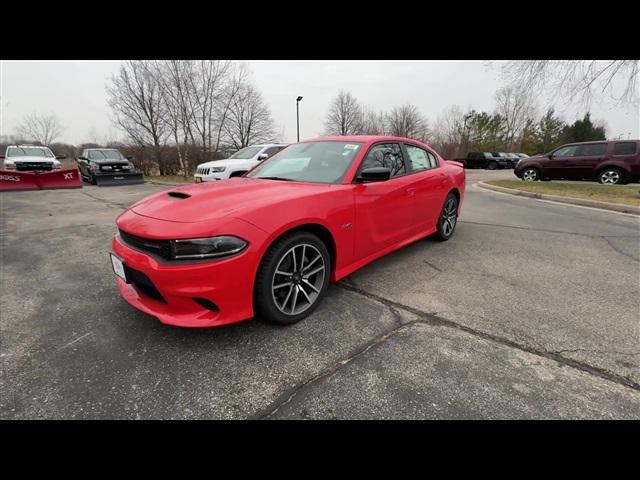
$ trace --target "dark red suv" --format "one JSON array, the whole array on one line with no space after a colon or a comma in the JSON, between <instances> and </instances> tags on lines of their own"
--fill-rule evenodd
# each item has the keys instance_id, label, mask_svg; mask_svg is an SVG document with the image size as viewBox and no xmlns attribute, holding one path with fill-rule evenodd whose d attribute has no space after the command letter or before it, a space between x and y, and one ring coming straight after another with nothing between
<instances>
[{"instance_id":1,"label":"dark red suv","mask_svg":"<svg viewBox=\"0 0 640 480\"><path fill-rule=\"evenodd\" d=\"M514 170L516 176L526 181L561 179L579 180L584 179L595 179L604 184L616 184L640 181L640 140L614 141L585 142L564 145L547 154L523 159L519 162Z\"/></svg>"}]
</instances>

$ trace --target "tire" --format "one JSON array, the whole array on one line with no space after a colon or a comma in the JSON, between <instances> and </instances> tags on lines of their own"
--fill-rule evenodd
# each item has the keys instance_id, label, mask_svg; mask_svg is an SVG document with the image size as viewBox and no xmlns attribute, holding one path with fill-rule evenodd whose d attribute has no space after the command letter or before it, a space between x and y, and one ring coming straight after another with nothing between
<instances>
[{"instance_id":1,"label":"tire","mask_svg":"<svg viewBox=\"0 0 640 480\"><path fill-rule=\"evenodd\" d=\"M490 170L496 170L498 166L497 162L493 161L492 161L488 163L487 168Z\"/></svg>"},{"instance_id":2,"label":"tire","mask_svg":"<svg viewBox=\"0 0 640 480\"><path fill-rule=\"evenodd\" d=\"M269 249L262 260L256 278L254 292L254 306L257 314L262 318L276 324L285 325L294 324L311 314L322 300L328 287L331 268L331 261L326 245L316 236L307 232L296 232L278 239ZM303 257L307 266L300 264ZM306 277L300 273L308 273ZM286 272L285 275L276 272ZM309 271L315 273L308 275Z\"/></svg>"},{"instance_id":3,"label":"tire","mask_svg":"<svg viewBox=\"0 0 640 480\"><path fill-rule=\"evenodd\" d=\"M607 184L611 185L616 184L620 184L624 183L624 175L622 171L617 168L612 167L610 168L605 168L599 172L598 177L598 182L601 184Z\"/></svg>"},{"instance_id":4,"label":"tire","mask_svg":"<svg viewBox=\"0 0 640 480\"><path fill-rule=\"evenodd\" d=\"M522 172L522 177L521 177L523 181L537 181L541 179L541 175L539 170L537 168L533 167L526 167Z\"/></svg>"},{"instance_id":5,"label":"tire","mask_svg":"<svg viewBox=\"0 0 640 480\"><path fill-rule=\"evenodd\" d=\"M92 185L96 185L97 183L95 178L91 173L89 176L89 181L91 184Z\"/></svg>"},{"instance_id":6,"label":"tire","mask_svg":"<svg viewBox=\"0 0 640 480\"><path fill-rule=\"evenodd\" d=\"M446 241L450 239L454 232L457 224L458 210L458 202L457 198L453 193L449 193L445 201L440 215L438 219L437 228L434 238L440 241Z\"/></svg>"}]
</instances>

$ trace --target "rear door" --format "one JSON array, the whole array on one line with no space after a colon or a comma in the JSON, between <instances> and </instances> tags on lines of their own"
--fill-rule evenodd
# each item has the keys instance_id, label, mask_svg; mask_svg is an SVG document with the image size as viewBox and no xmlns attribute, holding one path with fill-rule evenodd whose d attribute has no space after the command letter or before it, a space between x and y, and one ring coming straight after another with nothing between
<instances>
[{"instance_id":1,"label":"rear door","mask_svg":"<svg viewBox=\"0 0 640 480\"><path fill-rule=\"evenodd\" d=\"M591 178L595 178L598 165L607 159L607 142L601 143L578 145L574 156L568 159L566 173L564 178L578 179Z\"/></svg>"},{"instance_id":2,"label":"rear door","mask_svg":"<svg viewBox=\"0 0 640 480\"><path fill-rule=\"evenodd\" d=\"M416 145L405 143L404 147L407 155L410 173L414 180L411 185L415 190L414 199L412 203L413 217L417 230L421 232L435 226L444 202L446 182L446 176L442 167L438 162L435 153Z\"/></svg>"}]
</instances>

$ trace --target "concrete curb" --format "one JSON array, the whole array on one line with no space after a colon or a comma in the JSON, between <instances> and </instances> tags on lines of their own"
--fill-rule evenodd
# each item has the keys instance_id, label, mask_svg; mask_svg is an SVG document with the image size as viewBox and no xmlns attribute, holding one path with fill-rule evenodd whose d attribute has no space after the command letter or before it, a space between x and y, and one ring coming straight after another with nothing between
<instances>
[{"instance_id":1,"label":"concrete curb","mask_svg":"<svg viewBox=\"0 0 640 480\"><path fill-rule=\"evenodd\" d=\"M519 190L497 186L488 184L484 182L478 182L477 185L482 188L508 194L538 199L548 200L563 203L598 208L613 211L632 214L636 215L640 215L640 207L606 202L562 196L536 193L532 192L527 192Z\"/></svg>"}]
</instances>

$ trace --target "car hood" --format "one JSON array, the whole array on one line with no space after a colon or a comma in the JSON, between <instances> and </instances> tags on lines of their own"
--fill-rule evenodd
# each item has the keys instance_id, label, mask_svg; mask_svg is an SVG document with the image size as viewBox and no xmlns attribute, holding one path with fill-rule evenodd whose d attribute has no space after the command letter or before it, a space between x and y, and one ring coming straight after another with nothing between
<instances>
[{"instance_id":1,"label":"car hood","mask_svg":"<svg viewBox=\"0 0 640 480\"><path fill-rule=\"evenodd\" d=\"M257 165L258 161L251 159L225 159L223 160L217 160L208 162L198 165L198 168L225 167L231 167L241 166L243 167Z\"/></svg>"},{"instance_id":2,"label":"car hood","mask_svg":"<svg viewBox=\"0 0 640 480\"><path fill-rule=\"evenodd\" d=\"M54 163L57 161L51 157L37 156L23 156L19 157L12 157L5 159L13 163L18 162L39 162Z\"/></svg>"},{"instance_id":3,"label":"car hood","mask_svg":"<svg viewBox=\"0 0 640 480\"><path fill-rule=\"evenodd\" d=\"M324 192L335 185L246 178L239 177L219 182L209 182L179 187L149 196L132 206L131 210L139 215L171 222L188 223L220 219L230 216L240 218L256 209L264 207L266 202L275 204L285 200L294 200Z\"/></svg>"}]
</instances>

